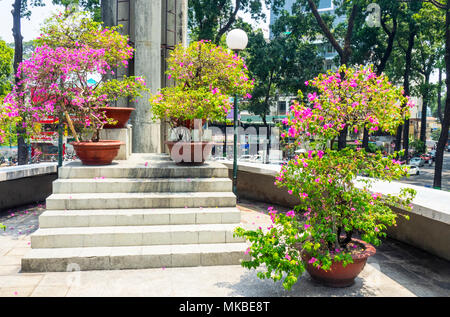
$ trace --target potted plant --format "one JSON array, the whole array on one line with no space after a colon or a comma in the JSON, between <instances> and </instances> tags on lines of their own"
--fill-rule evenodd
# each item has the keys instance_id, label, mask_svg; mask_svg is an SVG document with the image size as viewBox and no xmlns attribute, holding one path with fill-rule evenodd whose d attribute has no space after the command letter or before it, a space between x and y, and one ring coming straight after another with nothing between
<instances>
[{"instance_id":1,"label":"potted plant","mask_svg":"<svg viewBox=\"0 0 450 317\"><path fill-rule=\"evenodd\" d=\"M177 46L168 59L168 78L176 81L174 86L161 89L159 93L151 97L150 102L153 118L167 121L175 133L175 139L166 142L172 158L176 163L193 164L202 164L211 151L213 145L202 140L202 126L208 121L224 121L232 106L230 96L239 95L250 99L248 92L252 90L253 82L249 80L247 68L242 59L228 50L203 40L191 44L187 47ZM197 134L194 138L193 133Z\"/></svg>"},{"instance_id":2,"label":"potted plant","mask_svg":"<svg viewBox=\"0 0 450 317\"><path fill-rule=\"evenodd\" d=\"M398 162L399 152L384 157L380 152L368 154L357 139L354 145L335 150L331 144L347 129L355 135L365 129L372 133L376 131L393 134L408 114L408 99L399 88L394 87L384 75L377 76L370 67L348 68L343 66L338 71L320 75L306 84L314 90L304 101L300 91L299 101L292 102L290 117L283 122L289 128L282 136L296 139L295 145L306 148L305 153L294 158L281 168L276 184L299 198L300 204L286 214L277 213L272 207L269 211L274 224L266 229L250 230L237 228L235 234L248 239L252 244L247 252L252 258L241 263L246 268L256 268L265 263L267 271L258 273L259 278L271 278L276 281L284 278L283 286L289 290L306 269L314 279L331 286L342 287L351 285L364 266L368 257L374 254L381 237L385 237L384 228L396 224L397 215L391 208L396 207L409 210L416 191L410 189L402 189L399 195L384 195L371 191L371 184L378 179L391 181L407 175L407 169Z\"/></svg>"},{"instance_id":3,"label":"potted plant","mask_svg":"<svg viewBox=\"0 0 450 317\"><path fill-rule=\"evenodd\" d=\"M100 24L81 14L68 11L54 16L43 29L43 33L36 41L38 46L30 59L20 64L17 76L21 79L5 99L24 119L24 125L32 127L33 123L49 116L59 117L60 122L68 125L70 131L76 142L72 143L79 158L87 165L98 165L111 164L123 142L112 140L99 141L99 131L107 124L113 124L115 120L107 117L103 108L111 102L121 97L138 97L146 84L141 77L125 77L121 80L110 78L114 73L113 69L121 66L126 67L134 51L127 43L127 38L119 34L116 29L103 29ZM98 78L95 85L89 83L93 77ZM92 135L89 141L85 140L88 133Z\"/></svg>"}]
</instances>

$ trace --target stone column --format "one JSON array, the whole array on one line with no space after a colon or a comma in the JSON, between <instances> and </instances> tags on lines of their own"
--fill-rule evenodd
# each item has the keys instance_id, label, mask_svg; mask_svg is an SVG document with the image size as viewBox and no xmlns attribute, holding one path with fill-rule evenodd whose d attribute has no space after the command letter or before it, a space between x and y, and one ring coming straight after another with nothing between
<instances>
[{"instance_id":1,"label":"stone column","mask_svg":"<svg viewBox=\"0 0 450 317\"><path fill-rule=\"evenodd\" d=\"M156 93L161 86L161 1L134 0L134 11L132 15L132 20L134 17L134 32L135 50L134 72L136 76L144 76L151 93ZM135 105L136 110L133 114L130 121L133 127L133 152L138 153L161 153L161 133L160 122L151 120L151 111L148 100L150 94L145 94L140 99L139 97Z\"/></svg>"},{"instance_id":2,"label":"stone column","mask_svg":"<svg viewBox=\"0 0 450 317\"><path fill-rule=\"evenodd\" d=\"M117 15L116 17L117 9L117 0L101 0L101 9L102 19L104 23L105 26L115 26L117 22Z\"/></svg>"}]
</instances>

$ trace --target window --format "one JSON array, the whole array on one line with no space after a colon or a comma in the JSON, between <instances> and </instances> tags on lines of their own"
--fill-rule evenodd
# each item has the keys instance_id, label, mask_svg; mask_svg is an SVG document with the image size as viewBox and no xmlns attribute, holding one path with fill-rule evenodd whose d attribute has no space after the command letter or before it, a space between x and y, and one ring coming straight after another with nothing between
<instances>
[{"instance_id":1,"label":"window","mask_svg":"<svg viewBox=\"0 0 450 317\"><path fill-rule=\"evenodd\" d=\"M279 113L282 114L286 114L286 101L279 101L278 103Z\"/></svg>"}]
</instances>

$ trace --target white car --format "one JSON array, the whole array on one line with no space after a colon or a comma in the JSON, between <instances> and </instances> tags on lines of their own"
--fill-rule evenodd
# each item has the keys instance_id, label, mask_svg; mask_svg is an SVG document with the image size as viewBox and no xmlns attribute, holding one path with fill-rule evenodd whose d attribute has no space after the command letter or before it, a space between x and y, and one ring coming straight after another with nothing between
<instances>
[{"instance_id":1,"label":"white car","mask_svg":"<svg viewBox=\"0 0 450 317\"><path fill-rule=\"evenodd\" d=\"M410 169L408 169L408 174L411 175L420 175L420 170L418 166L414 165L408 165L406 166Z\"/></svg>"},{"instance_id":2,"label":"white car","mask_svg":"<svg viewBox=\"0 0 450 317\"><path fill-rule=\"evenodd\" d=\"M248 162L252 160L253 156L249 155L243 155L237 160L244 162Z\"/></svg>"}]
</instances>

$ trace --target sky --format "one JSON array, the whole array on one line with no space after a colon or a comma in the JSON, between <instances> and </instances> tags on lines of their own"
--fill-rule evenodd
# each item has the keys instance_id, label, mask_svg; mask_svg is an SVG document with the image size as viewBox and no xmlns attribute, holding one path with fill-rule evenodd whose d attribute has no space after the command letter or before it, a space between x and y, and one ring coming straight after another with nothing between
<instances>
[{"instance_id":1,"label":"sky","mask_svg":"<svg viewBox=\"0 0 450 317\"><path fill-rule=\"evenodd\" d=\"M57 11L60 6L56 6L51 4L51 0L44 0L44 3L46 3L46 7L40 7L32 8L32 14L30 20L24 18L21 20L22 26L22 34L24 38L24 41L28 41L32 40L38 36L39 32L40 26L44 21L47 18L53 13ZM0 38L8 43L13 43L14 41L12 33L13 21L11 12L12 8L13 0L0 0Z\"/></svg>"}]
</instances>

